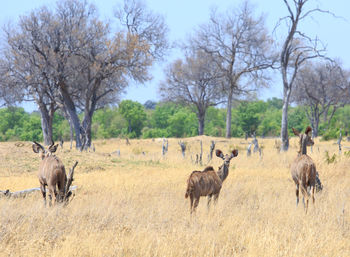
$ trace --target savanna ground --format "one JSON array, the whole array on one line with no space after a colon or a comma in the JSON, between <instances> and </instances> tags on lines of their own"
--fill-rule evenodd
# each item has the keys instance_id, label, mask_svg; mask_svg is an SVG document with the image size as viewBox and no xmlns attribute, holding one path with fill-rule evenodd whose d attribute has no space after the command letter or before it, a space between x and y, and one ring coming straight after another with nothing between
<instances>
[{"instance_id":1,"label":"savanna ground","mask_svg":"<svg viewBox=\"0 0 350 257\"><path fill-rule=\"evenodd\" d=\"M191 156L199 152L199 139L203 139L204 160L206 164L211 137L197 137L184 140L188 143L186 159L182 158L177 139L169 139L169 150L164 158L161 154L162 140L130 140L131 145L126 145L125 140L119 139L95 141L96 152L81 153L75 150L69 150L68 142L57 153L68 169L78 160L74 184L78 187L75 197L67 207L44 208L41 193L35 192L25 198L13 199L0 198L0 256L350 256L350 158L346 154L338 155L337 145L333 142L316 142L312 153L308 150L315 163L324 187L323 192L316 195L316 205L310 204L309 211L306 216L301 203L296 209L295 188L288 168L296 156L297 139L292 137L290 151L279 155L274 147L275 139L258 139L263 148L263 157L253 153L249 159L246 155L247 140L241 139L227 140L215 137L217 147L225 153L237 147L240 151L238 157L231 160L230 173L223 185L218 204L208 212L205 198L201 198L197 213L191 217L189 213L189 200L184 198L187 179L191 171L205 168L191 162ZM23 145L9 142L0 144L0 190L16 191L38 186L37 171L39 157L32 151L30 141ZM331 155L336 154L336 162L329 164L325 162L325 150ZM214 156L209 164L216 168L223 162ZM114 153L118 149L122 152L120 156Z\"/></svg>"}]
</instances>

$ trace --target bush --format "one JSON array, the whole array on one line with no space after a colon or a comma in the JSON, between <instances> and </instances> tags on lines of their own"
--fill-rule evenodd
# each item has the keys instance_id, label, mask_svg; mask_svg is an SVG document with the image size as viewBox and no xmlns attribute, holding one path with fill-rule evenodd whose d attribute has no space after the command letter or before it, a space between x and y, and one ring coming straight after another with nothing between
<instances>
[{"instance_id":1,"label":"bush","mask_svg":"<svg viewBox=\"0 0 350 257\"><path fill-rule=\"evenodd\" d=\"M329 140L338 138L339 134L339 129L335 128L331 128L333 129L329 129L324 132L321 139L322 140L326 141Z\"/></svg>"},{"instance_id":2,"label":"bush","mask_svg":"<svg viewBox=\"0 0 350 257\"><path fill-rule=\"evenodd\" d=\"M145 127L142 131L142 138L156 138L169 137L168 131L165 129L155 128L151 128Z\"/></svg>"}]
</instances>

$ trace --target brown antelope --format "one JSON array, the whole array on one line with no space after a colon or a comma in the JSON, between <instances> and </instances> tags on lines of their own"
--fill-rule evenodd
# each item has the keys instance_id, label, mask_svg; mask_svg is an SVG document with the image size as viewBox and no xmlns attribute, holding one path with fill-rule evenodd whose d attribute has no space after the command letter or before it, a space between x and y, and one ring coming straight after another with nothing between
<instances>
[{"instance_id":1,"label":"brown antelope","mask_svg":"<svg viewBox=\"0 0 350 257\"><path fill-rule=\"evenodd\" d=\"M198 207L200 196L208 196L208 209L210 206L212 196L214 196L214 203L216 203L219 196L223 181L227 178L229 172L229 168L230 160L238 155L238 150L233 150L230 155L228 154L224 155L221 150L216 150L216 156L223 159L224 163L220 166L218 171L216 173L212 166L208 166L202 171L193 171L189 177L187 181L187 188L185 198L190 197L190 204L191 214Z\"/></svg>"},{"instance_id":2,"label":"brown antelope","mask_svg":"<svg viewBox=\"0 0 350 257\"><path fill-rule=\"evenodd\" d=\"M299 133L296 129L292 128L294 134L299 137L300 150L299 150L297 158L294 161L291 166L291 174L294 181L296 185L296 206L299 202L299 187L303 195L303 201L306 214L308 209L308 204L311 191L311 196L314 204L315 200L314 195L315 190L316 174L316 169L315 164L311 158L307 154L307 146L311 146L315 144L311 137L310 133L312 130L310 126L308 126L303 134ZM305 203L304 198L306 198L306 207ZM308 190L309 187L310 192Z\"/></svg>"},{"instance_id":3,"label":"brown antelope","mask_svg":"<svg viewBox=\"0 0 350 257\"><path fill-rule=\"evenodd\" d=\"M40 189L46 206L46 186L48 187L49 205L52 206L52 198L54 194L56 202L63 202L63 200L69 201L67 200L72 193L69 188L73 180L73 175L74 169L78 162L76 162L70 172L68 181L67 178L65 168L63 164L59 158L53 154L56 152L58 145L54 145L54 142L49 146L47 151L41 144L34 141L32 148L35 153L40 153L41 161L39 168L38 176L40 184Z\"/></svg>"}]
</instances>

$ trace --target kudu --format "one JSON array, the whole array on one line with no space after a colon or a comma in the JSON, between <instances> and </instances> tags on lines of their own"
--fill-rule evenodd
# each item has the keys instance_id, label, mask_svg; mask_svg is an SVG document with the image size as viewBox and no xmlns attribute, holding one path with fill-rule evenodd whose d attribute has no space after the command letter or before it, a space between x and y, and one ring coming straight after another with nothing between
<instances>
[{"instance_id":1,"label":"kudu","mask_svg":"<svg viewBox=\"0 0 350 257\"><path fill-rule=\"evenodd\" d=\"M68 179L67 178L65 168L63 164L59 158L53 154L56 152L58 145L54 145L54 142L49 146L47 151L41 144L34 141L32 147L34 152L40 154L41 162L39 168L38 176L40 184L40 189L46 206L46 186L48 187L49 205L52 206L52 199L54 194L56 202L61 202L65 201L68 202L69 198L73 193L69 190L71 184L73 180L74 169L78 163L77 161L73 167L70 171Z\"/></svg>"},{"instance_id":2,"label":"kudu","mask_svg":"<svg viewBox=\"0 0 350 257\"><path fill-rule=\"evenodd\" d=\"M296 206L299 202L299 187L303 195L303 201L306 214L307 213L309 200L311 191L311 196L314 204L315 200L314 195L315 191L316 175L316 169L315 164L311 158L307 154L307 146L311 146L314 145L314 141L312 139L310 134L312 130L310 126L308 126L305 131L305 133L299 133L296 129L292 128L294 134L299 137L300 150L299 150L297 158L294 161L291 166L291 174L296 186ZM306 207L304 200L306 197Z\"/></svg>"},{"instance_id":3,"label":"kudu","mask_svg":"<svg viewBox=\"0 0 350 257\"><path fill-rule=\"evenodd\" d=\"M224 163L220 166L217 172L210 166L206 167L203 171L193 171L189 177L187 181L187 188L185 198L190 197L190 209L191 213L195 211L199 203L200 196L208 196L208 209L210 206L212 196L214 196L214 203L216 203L219 196L223 181L227 178L229 171L230 160L238 155L238 150L233 150L230 155L228 154L224 155L221 150L216 150L216 156L223 159Z\"/></svg>"}]
</instances>

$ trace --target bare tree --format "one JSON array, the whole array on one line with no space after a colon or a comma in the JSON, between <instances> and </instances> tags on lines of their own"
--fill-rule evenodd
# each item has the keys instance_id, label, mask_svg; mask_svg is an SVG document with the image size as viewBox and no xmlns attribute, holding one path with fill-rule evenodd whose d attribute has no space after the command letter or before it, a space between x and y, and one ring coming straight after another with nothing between
<instances>
[{"instance_id":1,"label":"bare tree","mask_svg":"<svg viewBox=\"0 0 350 257\"><path fill-rule=\"evenodd\" d=\"M320 42L317 38L313 39L308 36L298 29L299 23L307 18L312 16L313 13L318 12L326 12L317 8L311 9L304 6L311 0L283 0L288 11L288 15L280 19L278 25L283 21L285 21L288 27L287 34L282 47L280 55L280 67L283 83L283 105L282 110L281 133L282 144L281 149L283 151L287 151L289 147L288 128L288 108L290 101L291 94L295 79L299 69L307 60L318 57L323 56L324 46L319 47Z\"/></svg>"},{"instance_id":2,"label":"bare tree","mask_svg":"<svg viewBox=\"0 0 350 257\"><path fill-rule=\"evenodd\" d=\"M89 47L82 54L85 64L82 71L84 84L83 89L83 96L79 104L84 112L84 118L82 124L87 137L86 147L91 145L91 132L92 116L95 110L105 106L106 104L116 102L119 95L128 84L128 78L137 82L142 83L151 79L149 70L153 63L162 59L168 49L168 45L166 37L168 30L163 17L148 10L144 4L140 1L130 0L125 0L123 5L116 8L115 15L120 24L125 26L126 30L122 30L116 36L109 33L109 27L97 22L93 28L96 28L90 35Z\"/></svg>"},{"instance_id":3,"label":"bare tree","mask_svg":"<svg viewBox=\"0 0 350 257\"><path fill-rule=\"evenodd\" d=\"M48 112L52 117L55 110L59 107L70 123L71 133L75 132L76 147L81 148L81 131L84 131L85 145L90 147L91 141L91 123L94 112L109 103L114 103L122 91L128 84L129 79L142 83L150 79L149 70L153 63L163 56L167 48L166 35L167 29L162 17L147 11L145 7L137 1L125 1L124 7L118 12L121 24L126 25L126 29L118 28L117 33L112 33L109 24L104 23L98 19L96 10L93 5L88 5L86 1L74 0L65 0L58 3L54 13L44 7L32 12L30 15L21 17L20 23L16 29L7 31L9 46L3 51L9 53L8 58L2 58L0 72L3 81L7 82L13 80L12 86L22 85L22 90L12 90L16 92L21 92L22 96L33 97L33 93L40 94L37 98L45 104L38 103L43 118L45 116L41 107L52 108ZM81 124L77 112L82 111L85 115ZM0 92L5 93L10 91L2 88ZM6 88L7 83L0 83ZM127 23L122 19L127 17ZM11 72L7 71L12 68Z\"/></svg>"},{"instance_id":4,"label":"bare tree","mask_svg":"<svg viewBox=\"0 0 350 257\"><path fill-rule=\"evenodd\" d=\"M245 1L240 8L231 10L224 14L215 12L217 10L212 10L209 23L200 26L192 40L193 44L198 48L209 54L211 60L217 67L223 79L221 85L225 91L227 98L226 137L231 137L231 111L233 98L235 94L240 95L256 89L258 85L266 85L265 82L269 79L264 70L271 67L276 57L271 52L272 41L265 27L263 16L255 18L251 6Z\"/></svg>"},{"instance_id":5,"label":"bare tree","mask_svg":"<svg viewBox=\"0 0 350 257\"><path fill-rule=\"evenodd\" d=\"M0 68L0 88L3 93L2 97L8 104L13 104L24 101L35 101L38 106L41 116L41 121L43 132L44 144L49 145L52 141L52 128L53 116L58 107L55 100L54 82L50 77L48 68L46 65L46 61L42 56L37 54L37 49L42 46L37 43L39 38L44 39L48 24L50 24L51 14L45 7L36 12L32 12L30 15L21 17L17 27L8 26L3 29L5 38L1 55ZM42 54L47 56L49 49L42 49Z\"/></svg>"},{"instance_id":6,"label":"bare tree","mask_svg":"<svg viewBox=\"0 0 350 257\"><path fill-rule=\"evenodd\" d=\"M59 2L54 13L45 7L32 11L29 15L21 17L18 26L10 28L5 30L8 45L3 51L8 54L8 58L2 58L8 63L7 67L12 67L11 73L2 73L3 80L8 81L12 81L17 90L24 91L27 98L34 99L37 103L41 113L45 143L51 142L52 132L52 120L54 111L59 107L68 118L75 131L77 148L80 146L80 121L78 117L75 102L80 96L79 88L72 88L70 82L75 81L78 69L81 65L79 55L86 46L89 41L86 31L93 30L89 25L89 19L96 19L96 12L94 6L88 6L86 2L82 2L77 0ZM48 136L45 135L48 129Z\"/></svg>"},{"instance_id":7,"label":"bare tree","mask_svg":"<svg viewBox=\"0 0 350 257\"><path fill-rule=\"evenodd\" d=\"M299 70L295 80L295 86L292 93L292 100L299 104L306 107L306 113L311 124L312 128L313 137L318 137L318 130L321 117L323 116L323 122L329 124L336 110L346 104L349 98L350 86L345 73L337 63L333 62L325 62L313 63L309 62L304 67Z\"/></svg>"},{"instance_id":8,"label":"bare tree","mask_svg":"<svg viewBox=\"0 0 350 257\"><path fill-rule=\"evenodd\" d=\"M175 101L186 104L194 108L197 116L199 125L198 134L203 136L204 130L204 124L206 111L211 106L215 106L222 102L222 92L218 87L220 80L217 70L217 66L213 63L205 52L192 50L186 53L185 60L177 60L170 65L166 71L166 81L161 83L160 88L160 92L164 100Z\"/></svg>"}]
</instances>

